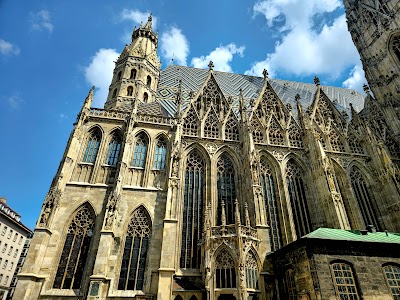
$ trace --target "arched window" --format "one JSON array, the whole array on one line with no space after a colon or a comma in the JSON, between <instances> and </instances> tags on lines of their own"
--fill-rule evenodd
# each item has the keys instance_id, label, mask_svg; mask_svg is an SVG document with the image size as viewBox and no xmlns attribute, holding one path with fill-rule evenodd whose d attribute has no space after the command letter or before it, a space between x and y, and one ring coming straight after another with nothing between
<instances>
[{"instance_id":1,"label":"arched window","mask_svg":"<svg viewBox=\"0 0 400 300\"><path fill-rule=\"evenodd\" d=\"M148 100L148 93L146 92L144 92L143 99L144 102L147 102Z\"/></svg>"},{"instance_id":2,"label":"arched window","mask_svg":"<svg viewBox=\"0 0 400 300\"><path fill-rule=\"evenodd\" d=\"M218 138L219 136L219 122L217 117L213 109L211 109L204 124L204 135L205 137Z\"/></svg>"},{"instance_id":3,"label":"arched window","mask_svg":"<svg viewBox=\"0 0 400 300\"><path fill-rule=\"evenodd\" d=\"M221 216L222 208L221 204L223 201L225 208L226 224L235 224L235 208L234 204L236 199L235 174L234 167L230 158L225 154L223 154L218 161L217 166L217 180L218 202L218 207L217 218L218 216L217 224L220 225L222 224Z\"/></svg>"},{"instance_id":4,"label":"arched window","mask_svg":"<svg viewBox=\"0 0 400 300\"><path fill-rule=\"evenodd\" d=\"M292 122L288 130L289 142L290 146L295 147L303 147L302 136L300 129L295 125ZM294 120L291 121L294 122Z\"/></svg>"},{"instance_id":5,"label":"arched window","mask_svg":"<svg viewBox=\"0 0 400 300\"><path fill-rule=\"evenodd\" d=\"M339 299L353 299L358 300L359 298L358 292L353 273L351 266L345 263L340 262L330 263L331 271L335 287L336 293Z\"/></svg>"},{"instance_id":6,"label":"arched window","mask_svg":"<svg viewBox=\"0 0 400 300\"><path fill-rule=\"evenodd\" d=\"M118 161L119 155L121 148L121 138L119 134L115 132L114 132L112 136L111 140L109 144L106 160L106 164L112 166L116 166L116 165Z\"/></svg>"},{"instance_id":7,"label":"arched window","mask_svg":"<svg viewBox=\"0 0 400 300\"><path fill-rule=\"evenodd\" d=\"M267 220L270 227L270 236L271 250L275 251L282 247L281 246L282 242L281 239L279 221L278 208L276 191L275 182L271 168L265 159L262 159L260 164L261 178L261 182L263 194L264 204L266 208Z\"/></svg>"},{"instance_id":8,"label":"arched window","mask_svg":"<svg viewBox=\"0 0 400 300\"><path fill-rule=\"evenodd\" d=\"M165 168L165 162L167 149L167 145L165 139L162 137L160 137L157 141L154 158L154 169L159 170L164 170Z\"/></svg>"},{"instance_id":9,"label":"arched window","mask_svg":"<svg viewBox=\"0 0 400 300\"><path fill-rule=\"evenodd\" d=\"M253 119L251 123L251 129L253 140L256 143L262 143L264 139L263 135L263 131L262 127L258 121L257 122L253 116Z\"/></svg>"},{"instance_id":10,"label":"arched window","mask_svg":"<svg viewBox=\"0 0 400 300\"><path fill-rule=\"evenodd\" d=\"M195 112L194 111L193 106L188 112L185 118L185 120L183 126L183 133L187 135L196 136L198 133L198 119Z\"/></svg>"},{"instance_id":11,"label":"arched window","mask_svg":"<svg viewBox=\"0 0 400 300\"><path fill-rule=\"evenodd\" d=\"M151 87L152 78L148 75L147 77L146 84L148 88L152 88Z\"/></svg>"},{"instance_id":12,"label":"arched window","mask_svg":"<svg viewBox=\"0 0 400 300\"><path fill-rule=\"evenodd\" d=\"M94 163L96 159L101 139L101 135L100 131L96 128L90 131L84 155L82 161L88 163Z\"/></svg>"},{"instance_id":13,"label":"arched window","mask_svg":"<svg viewBox=\"0 0 400 300\"><path fill-rule=\"evenodd\" d=\"M135 79L136 78L137 70L135 69L131 69L130 75L130 79Z\"/></svg>"},{"instance_id":14,"label":"arched window","mask_svg":"<svg viewBox=\"0 0 400 300\"><path fill-rule=\"evenodd\" d=\"M133 96L133 87L132 86L128 86L127 91L127 96Z\"/></svg>"},{"instance_id":15,"label":"arched window","mask_svg":"<svg viewBox=\"0 0 400 300\"><path fill-rule=\"evenodd\" d=\"M400 267L396 265L387 265L383 267L383 269L388 287L392 295L395 300L399 300L400 298Z\"/></svg>"},{"instance_id":16,"label":"arched window","mask_svg":"<svg viewBox=\"0 0 400 300\"><path fill-rule=\"evenodd\" d=\"M269 142L270 144L279 145L283 145L285 144L283 135L282 130L277 120L273 117L271 121L271 122L270 126L268 130L269 138Z\"/></svg>"},{"instance_id":17,"label":"arched window","mask_svg":"<svg viewBox=\"0 0 400 300\"><path fill-rule=\"evenodd\" d=\"M364 154L364 151L360 142L354 134L349 134L348 140L350 149L353 153Z\"/></svg>"},{"instance_id":18,"label":"arched window","mask_svg":"<svg viewBox=\"0 0 400 300\"><path fill-rule=\"evenodd\" d=\"M372 203L373 201L368 187L363 176L357 167L353 167L350 173L351 182L352 188L354 193L362 215L365 225L374 225L379 231L379 225L377 215Z\"/></svg>"},{"instance_id":19,"label":"arched window","mask_svg":"<svg viewBox=\"0 0 400 300\"><path fill-rule=\"evenodd\" d=\"M80 289L89 250L92 234L93 236L94 215L88 206L84 206L76 212L69 226L55 278L53 288L60 289Z\"/></svg>"},{"instance_id":20,"label":"arched window","mask_svg":"<svg viewBox=\"0 0 400 300\"><path fill-rule=\"evenodd\" d=\"M344 152L345 152L345 148L341 139L338 133L334 131L331 131L329 135L329 137L331 145L333 151Z\"/></svg>"},{"instance_id":21,"label":"arched window","mask_svg":"<svg viewBox=\"0 0 400 300\"><path fill-rule=\"evenodd\" d=\"M117 80L119 81L120 80L122 76L122 72L120 70L117 75Z\"/></svg>"},{"instance_id":22,"label":"arched window","mask_svg":"<svg viewBox=\"0 0 400 300\"><path fill-rule=\"evenodd\" d=\"M114 89L112 96L112 98L115 98L117 94L117 89Z\"/></svg>"},{"instance_id":23,"label":"arched window","mask_svg":"<svg viewBox=\"0 0 400 300\"><path fill-rule=\"evenodd\" d=\"M239 131L235 117L231 114L228 119L225 125L225 139L230 140L239 140Z\"/></svg>"},{"instance_id":24,"label":"arched window","mask_svg":"<svg viewBox=\"0 0 400 300\"><path fill-rule=\"evenodd\" d=\"M126 234L125 243L122 259L120 275L118 285L118 290L142 290L143 288L144 277L149 239L151 231L151 222L146 210L141 206L135 210L128 226L128 229Z\"/></svg>"},{"instance_id":25,"label":"arched window","mask_svg":"<svg viewBox=\"0 0 400 300\"><path fill-rule=\"evenodd\" d=\"M393 38L393 40L392 45L394 53L399 61L400 61L400 35L398 35Z\"/></svg>"},{"instance_id":26,"label":"arched window","mask_svg":"<svg viewBox=\"0 0 400 300\"><path fill-rule=\"evenodd\" d=\"M216 264L215 280L216 278L216 288L236 288L236 273L234 260L230 254L227 249L222 249L219 253L216 259L215 266Z\"/></svg>"},{"instance_id":27,"label":"arched window","mask_svg":"<svg viewBox=\"0 0 400 300\"><path fill-rule=\"evenodd\" d=\"M246 256L246 286L247 288L256 289L258 288L258 269L257 262L253 254L249 251Z\"/></svg>"},{"instance_id":28,"label":"arched window","mask_svg":"<svg viewBox=\"0 0 400 300\"><path fill-rule=\"evenodd\" d=\"M201 248L199 244L203 230L203 222L202 218L203 214L205 175L205 168L203 159L202 159L195 150L188 156L185 175L184 198L182 229L182 241L180 263L180 268L192 268L199 269L201 261Z\"/></svg>"},{"instance_id":29,"label":"arched window","mask_svg":"<svg viewBox=\"0 0 400 300\"><path fill-rule=\"evenodd\" d=\"M295 280L295 273L293 269L290 269L285 272L285 285L286 295L288 300L297 300L297 292Z\"/></svg>"},{"instance_id":30,"label":"arched window","mask_svg":"<svg viewBox=\"0 0 400 300\"><path fill-rule=\"evenodd\" d=\"M147 152L148 141L146 137L143 133L142 133L137 136L137 138L136 143L134 151L132 163L132 167L140 168L144 168L146 160Z\"/></svg>"},{"instance_id":31,"label":"arched window","mask_svg":"<svg viewBox=\"0 0 400 300\"><path fill-rule=\"evenodd\" d=\"M286 170L286 182L289 194L296 233L298 238L310 232L312 228L311 223L310 217L307 205L307 201L304 183L302 178L304 174L301 174L300 170L297 166L293 161L289 161Z\"/></svg>"}]
</instances>

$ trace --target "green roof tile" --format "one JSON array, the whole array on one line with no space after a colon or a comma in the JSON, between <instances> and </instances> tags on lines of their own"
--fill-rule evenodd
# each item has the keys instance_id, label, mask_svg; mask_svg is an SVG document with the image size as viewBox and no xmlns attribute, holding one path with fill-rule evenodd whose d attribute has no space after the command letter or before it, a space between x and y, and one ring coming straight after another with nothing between
<instances>
[{"instance_id":1,"label":"green roof tile","mask_svg":"<svg viewBox=\"0 0 400 300\"><path fill-rule=\"evenodd\" d=\"M368 232L368 234L364 235L358 230L346 230L326 228L320 228L302 237L302 239L316 239L339 240L365 242L388 243L400 244L400 233L378 232L372 233Z\"/></svg>"}]
</instances>

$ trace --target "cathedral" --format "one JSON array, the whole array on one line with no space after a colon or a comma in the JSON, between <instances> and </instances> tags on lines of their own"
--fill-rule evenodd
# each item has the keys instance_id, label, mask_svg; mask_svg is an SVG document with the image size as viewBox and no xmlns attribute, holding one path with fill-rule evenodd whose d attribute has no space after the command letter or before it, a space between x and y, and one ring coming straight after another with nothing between
<instances>
[{"instance_id":1,"label":"cathedral","mask_svg":"<svg viewBox=\"0 0 400 300\"><path fill-rule=\"evenodd\" d=\"M44 202L24 266L19 276L14 299L148 299L152 300L309 299L400 299L400 0L344 0L349 30L360 55L368 83L364 88L366 95L347 89L321 85L318 76L309 84L269 78L267 69L258 77L216 71L211 61L207 70L171 65L162 70L157 52L158 36L152 29L152 17L143 25L133 30L131 43L124 48L117 60L104 109L91 107L95 88L90 90L78 115L59 166Z\"/></svg>"}]
</instances>

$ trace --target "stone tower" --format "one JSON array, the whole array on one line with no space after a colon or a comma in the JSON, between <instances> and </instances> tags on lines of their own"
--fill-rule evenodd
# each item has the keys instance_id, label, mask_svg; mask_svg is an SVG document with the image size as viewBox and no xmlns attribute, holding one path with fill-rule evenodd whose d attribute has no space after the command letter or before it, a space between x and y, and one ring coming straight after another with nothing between
<instances>
[{"instance_id":1,"label":"stone tower","mask_svg":"<svg viewBox=\"0 0 400 300\"><path fill-rule=\"evenodd\" d=\"M122 107L130 107L135 100L146 103L154 101L160 73L161 64L157 54L158 40L158 33L154 33L152 27L152 16L149 16L147 23L143 26L141 23L139 27L134 29L132 35L132 42L126 46L117 60L114 70L112 81L110 85L109 92L105 106L106 109L119 109Z\"/></svg>"}]
</instances>

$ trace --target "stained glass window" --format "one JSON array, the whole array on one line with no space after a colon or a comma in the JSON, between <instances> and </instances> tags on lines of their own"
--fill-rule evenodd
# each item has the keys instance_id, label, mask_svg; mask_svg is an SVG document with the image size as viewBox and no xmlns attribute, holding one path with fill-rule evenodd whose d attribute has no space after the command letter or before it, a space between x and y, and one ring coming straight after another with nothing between
<instances>
[{"instance_id":1,"label":"stained glass window","mask_svg":"<svg viewBox=\"0 0 400 300\"><path fill-rule=\"evenodd\" d=\"M204 190L205 179L204 172L204 162L197 152L192 152L188 157L185 176L184 199L182 229L182 241L180 263L180 268L192 268L199 269L201 262L201 238L203 226L202 218L203 214Z\"/></svg>"},{"instance_id":2,"label":"stained glass window","mask_svg":"<svg viewBox=\"0 0 400 300\"><path fill-rule=\"evenodd\" d=\"M100 143L101 139L101 134L98 129L94 129L90 131L83 159L82 161L88 163L93 163L95 162Z\"/></svg>"},{"instance_id":3,"label":"stained glass window","mask_svg":"<svg viewBox=\"0 0 400 300\"><path fill-rule=\"evenodd\" d=\"M384 272L387 284L394 299L395 300L400 300L400 267L396 265L388 265L383 267Z\"/></svg>"},{"instance_id":4,"label":"stained glass window","mask_svg":"<svg viewBox=\"0 0 400 300\"><path fill-rule=\"evenodd\" d=\"M300 170L297 166L293 161L289 161L286 170L286 182L289 194L294 222L297 236L299 238L310 232L312 228L311 221L307 205L307 199L303 179L303 175Z\"/></svg>"},{"instance_id":5,"label":"stained glass window","mask_svg":"<svg viewBox=\"0 0 400 300\"><path fill-rule=\"evenodd\" d=\"M246 284L247 288L256 289L258 288L258 269L257 262L253 254L249 251L246 256Z\"/></svg>"},{"instance_id":6,"label":"stained glass window","mask_svg":"<svg viewBox=\"0 0 400 300\"><path fill-rule=\"evenodd\" d=\"M185 120L183 124L183 133L187 135L196 136L198 133L198 117L197 117L193 107L192 107L187 114L185 118Z\"/></svg>"},{"instance_id":7,"label":"stained glass window","mask_svg":"<svg viewBox=\"0 0 400 300\"><path fill-rule=\"evenodd\" d=\"M147 150L148 142L146 137L142 132L141 134L137 136L137 137L132 163L132 167L143 168L145 167L146 158L147 154Z\"/></svg>"},{"instance_id":8,"label":"stained glass window","mask_svg":"<svg viewBox=\"0 0 400 300\"><path fill-rule=\"evenodd\" d=\"M230 254L227 249L222 249L218 255L216 259L216 273L215 271L216 287L219 288L236 288L236 273L234 260Z\"/></svg>"},{"instance_id":9,"label":"stained glass window","mask_svg":"<svg viewBox=\"0 0 400 300\"><path fill-rule=\"evenodd\" d=\"M371 194L363 176L359 170L355 167L353 167L350 174L352 188L356 198L364 220L365 225L374 225L378 230L379 226L377 215L372 203L372 199Z\"/></svg>"},{"instance_id":10,"label":"stained glass window","mask_svg":"<svg viewBox=\"0 0 400 300\"><path fill-rule=\"evenodd\" d=\"M224 202L225 208L226 224L235 224L235 208L234 204L236 199L235 174L234 167L230 158L224 153L220 158L217 164L217 185L218 199L217 224L222 224L221 215L222 207L220 202Z\"/></svg>"},{"instance_id":11,"label":"stained glass window","mask_svg":"<svg viewBox=\"0 0 400 300\"><path fill-rule=\"evenodd\" d=\"M154 169L161 170L165 169L165 162L166 158L167 146L166 142L164 138L160 137L157 141L155 152L154 161Z\"/></svg>"},{"instance_id":12,"label":"stained glass window","mask_svg":"<svg viewBox=\"0 0 400 300\"><path fill-rule=\"evenodd\" d=\"M285 272L285 286L288 300L297 300L297 292L295 280L295 274L293 269L290 269Z\"/></svg>"},{"instance_id":13,"label":"stained glass window","mask_svg":"<svg viewBox=\"0 0 400 300\"><path fill-rule=\"evenodd\" d=\"M106 160L106 163L107 165L116 166L116 165L118 161L119 155L121 148L121 139L119 134L118 133L114 133L109 144Z\"/></svg>"},{"instance_id":14,"label":"stained glass window","mask_svg":"<svg viewBox=\"0 0 400 300\"><path fill-rule=\"evenodd\" d=\"M359 297L352 269L348 264L342 263L331 263L331 270L334 282L336 292L340 299L353 300L358 300Z\"/></svg>"},{"instance_id":15,"label":"stained glass window","mask_svg":"<svg viewBox=\"0 0 400 300\"><path fill-rule=\"evenodd\" d=\"M142 290L143 288L147 254L150 232L151 234L151 222L146 210L142 206L135 210L129 224L125 240L124 248L121 266L120 276L118 284L118 290Z\"/></svg>"},{"instance_id":16,"label":"stained glass window","mask_svg":"<svg viewBox=\"0 0 400 300\"><path fill-rule=\"evenodd\" d=\"M270 236L271 250L274 251L278 250L281 246L282 243L280 233L279 219L278 210L277 197L275 183L272 170L271 168L265 159L262 159L260 164L261 178L261 182L263 194L264 204L266 208L267 218L268 223L270 226Z\"/></svg>"},{"instance_id":17,"label":"stained glass window","mask_svg":"<svg viewBox=\"0 0 400 300\"><path fill-rule=\"evenodd\" d=\"M80 289L89 250L91 239L93 234L94 216L91 210L88 206L84 206L77 211L68 228L67 234L61 255L56 274L53 288L60 289Z\"/></svg>"}]
</instances>

